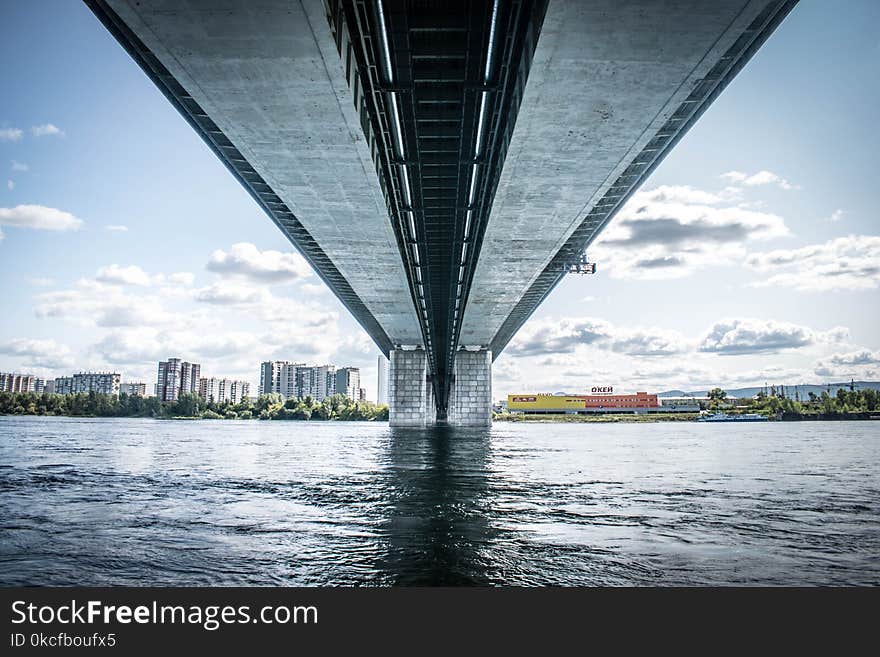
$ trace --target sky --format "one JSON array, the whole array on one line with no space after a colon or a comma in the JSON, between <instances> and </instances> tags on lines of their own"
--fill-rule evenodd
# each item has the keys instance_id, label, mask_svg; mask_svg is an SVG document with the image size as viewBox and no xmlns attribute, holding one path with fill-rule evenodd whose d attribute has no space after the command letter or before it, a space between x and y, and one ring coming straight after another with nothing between
<instances>
[{"instance_id":1,"label":"sky","mask_svg":"<svg viewBox=\"0 0 880 657\"><path fill-rule=\"evenodd\" d=\"M588 254L599 265L596 276L567 276L494 362L492 391L496 399L513 392L578 392L595 385L612 385L620 391L684 389L880 379L880 241L877 173L872 160L880 149L876 115L880 97L880 4L872 0L831 2L802 1L614 219ZM0 2L0 182L0 369L54 377L80 370L120 371L124 381L155 382L157 361L174 356L202 363L202 375L244 378L256 389L260 361L272 359L359 366L369 399L375 399L377 348L262 211L82 3L65 1Z\"/></svg>"}]
</instances>

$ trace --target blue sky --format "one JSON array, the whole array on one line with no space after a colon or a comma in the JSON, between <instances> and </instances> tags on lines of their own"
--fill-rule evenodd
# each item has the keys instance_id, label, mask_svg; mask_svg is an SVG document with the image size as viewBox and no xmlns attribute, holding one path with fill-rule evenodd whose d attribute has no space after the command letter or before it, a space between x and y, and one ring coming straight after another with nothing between
<instances>
[{"instance_id":1,"label":"blue sky","mask_svg":"<svg viewBox=\"0 0 880 657\"><path fill-rule=\"evenodd\" d=\"M880 377L880 247L875 169L868 160L880 147L875 125L880 98L880 2L802 2L659 168L592 250L600 274L565 279L496 362L495 396L518 390L575 390L596 383L651 390L671 388ZM127 380L155 380L155 360L175 355L200 361L206 374L257 379L259 361L274 358L360 365L370 397L375 394L375 347L193 131L81 3L0 1L0 55L7 64L0 73L0 215L3 313L0 322L0 369L56 375L80 369L115 369ZM699 243L685 236L707 231Z\"/></svg>"}]
</instances>

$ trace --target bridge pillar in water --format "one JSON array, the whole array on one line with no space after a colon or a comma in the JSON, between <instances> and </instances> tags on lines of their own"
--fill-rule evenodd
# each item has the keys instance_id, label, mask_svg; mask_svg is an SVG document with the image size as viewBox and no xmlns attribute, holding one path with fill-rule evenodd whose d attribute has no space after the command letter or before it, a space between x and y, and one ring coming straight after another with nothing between
<instances>
[{"instance_id":1,"label":"bridge pillar in water","mask_svg":"<svg viewBox=\"0 0 880 657\"><path fill-rule=\"evenodd\" d=\"M407 350L395 349L390 351L388 381L389 426L401 426L424 427L429 418L426 406L429 398L426 370L427 361L425 351L421 349ZM433 396L431 396L431 415L433 415ZM433 416L429 419L433 423Z\"/></svg>"},{"instance_id":2,"label":"bridge pillar in water","mask_svg":"<svg viewBox=\"0 0 880 657\"><path fill-rule=\"evenodd\" d=\"M491 426L492 420L491 351L485 350L474 351L458 350L456 354L453 370L453 378L449 403L448 419L449 425L462 426Z\"/></svg>"},{"instance_id":3,"label":"bridge pillar in water","mask_svg":"<svg viewBox=\"0 0 880 657\"><path fill-rule=\"evenodd\" d=\"M426 382L426 389L425 404L426 424L429 425L434 425L437 420L437 411L434 396L433 383L429 378Z\"/></svg>"}]
</instances>

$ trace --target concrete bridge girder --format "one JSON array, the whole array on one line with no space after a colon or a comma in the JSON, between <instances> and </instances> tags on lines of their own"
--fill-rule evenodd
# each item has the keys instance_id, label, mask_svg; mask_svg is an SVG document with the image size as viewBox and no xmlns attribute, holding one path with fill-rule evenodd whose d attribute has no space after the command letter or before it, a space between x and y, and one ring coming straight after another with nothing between
<instances>
[{"instance_id":1,"label":"concrete bridge girder","mask_svg":"<svg viewBox=\"0 0 880 657\"><path fill-rule=\"evenodd\" d=\"M533 0L488 2L467 12L399 0L344 0L260 1L83 0L296 247L391 361L389 384L392 424L422 426L434 419L484 426L491 418L491 362L562 277L565 262L585 248L757 50L797 0Z\"/></svg>"}]
</instances>

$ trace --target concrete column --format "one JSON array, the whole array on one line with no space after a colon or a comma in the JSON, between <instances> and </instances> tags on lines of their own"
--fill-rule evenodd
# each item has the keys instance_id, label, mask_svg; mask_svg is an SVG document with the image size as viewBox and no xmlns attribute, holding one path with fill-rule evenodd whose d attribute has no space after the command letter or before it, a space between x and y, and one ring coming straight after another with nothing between
<instances>
[{"instance_id":1,"label":"concrete column","mask_svg":"<svg viewBox=\"0 0 880 657\"><path fill-rule=\"evenodd\" d=\"M451 390L448 417L449 424L459 426L491 426L492 397L491 386L491 352L487 350L474 351L460 350L456 354L453 371L454 375Z\"/></svg>"},{"instance_id":2,"label":"concrete column","mask_svg":"<svg viewBox=\"0 0 880 657\"><path fill-rule=\"evenodd\" d=\"M434 396L433 383L429 378L426 382L425 410L426 418L426 424L430 426L435 424L437 415L436 410L436 406Z\"/></svg>"},{"instance_id":3,"label":"concrete column","mask_svg":"<svg viewBox=\"0 0 880 657\"><path fill-rule=\"evenodd\" d=\"M426 423L426 354L422 349L404 350L397 349L390 352L390 360L388 380L389 426L412 426L423 427Z\"/></svg>"}]
</instances>

